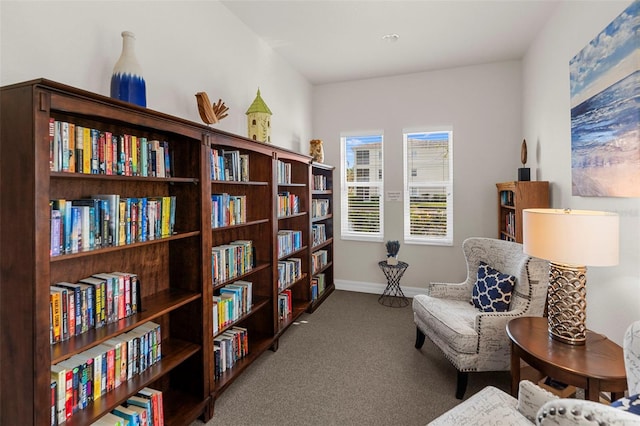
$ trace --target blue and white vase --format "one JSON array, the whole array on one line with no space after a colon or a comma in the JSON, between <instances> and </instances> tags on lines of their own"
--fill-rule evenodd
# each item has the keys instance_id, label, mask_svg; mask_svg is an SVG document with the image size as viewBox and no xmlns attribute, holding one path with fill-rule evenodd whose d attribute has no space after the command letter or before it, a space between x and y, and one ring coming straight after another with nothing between
<instances>
[{"instance_id":1,"label":"blue and white vase","mask_svg":"<svg viewBox=\"0 0 640 426\"><path fill-rule=\"evenodd\" d=\"M127 31L122 31L123 43L123 47L121 55L114 67L111 79L111 97L146 107L146 88L145 81L142 75L142 70L135 55L135 37L134 33Z\"/></svg>"}]
</instances>

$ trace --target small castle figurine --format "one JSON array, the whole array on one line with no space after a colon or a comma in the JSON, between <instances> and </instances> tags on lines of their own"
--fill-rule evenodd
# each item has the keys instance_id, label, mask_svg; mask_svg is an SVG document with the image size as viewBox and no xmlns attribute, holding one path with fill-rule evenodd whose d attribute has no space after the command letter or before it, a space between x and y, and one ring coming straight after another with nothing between
<instances>
[{"instance_id":1,"label":"small castle figurine","mask_svg":"<svg viewBox=\"0 0 640 426\"><path fill-rule=\"evenodd\" d=\"M260 142L271 143L271 118L272 112L261 97L259 88L256 97L246 113L248 126L248 136L249 138Z\"/></svg>"}]
</instances>

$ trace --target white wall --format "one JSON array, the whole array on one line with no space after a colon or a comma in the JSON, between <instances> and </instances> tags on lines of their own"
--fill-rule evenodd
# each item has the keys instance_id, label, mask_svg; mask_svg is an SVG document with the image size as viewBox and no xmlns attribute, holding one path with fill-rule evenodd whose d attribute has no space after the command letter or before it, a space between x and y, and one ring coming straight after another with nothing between
<instances>
[{"instance_id":1,"label":"white wall","mask_svg":"<svg viewBox=\"0 0 640 426\"><path fill-rule=\"evenodd\" d=\"M520 61L511 61L423 73L318 86L314 87L313 103L314 119L314 138L324 139L325 163L336 165L334 177L334 192L335 278L341 288L364 291L379 291L386 282L376 263L385 258L384 244L339 240L340 219L339 185L340 173L340 132L382 130L384 134L384 161L385 191L402 191L402 129L423 126L452 125L454 146L454 245L450 247L402 244L398 257L410 265L402 280L402 287L411 293L417 288L424 288L429 281L451 280L460 282L467 276L461 249L462 240L470 236L497 237L497 191L494 183L515 180L520 163L522 86ZM386 202L385 207L385 240L394 239L402 241L402 202Z\"/></svg>"},{"instance_id":2,"label":"white wall","mask_svg":"<svg viewBox=\"0 0 640 426\"><path fill-rule=\"evenodd\" d=\"M122 49L121 31L130 30L136 34L136 55L142 67L147 87L147 104L149 108L201 123L194 94L199 91L206 91L213 103L221 97L230 109L229 116L213 127L246 136L246 111L260 87L262 96L272 111L272 144L308 154L308 141L311 137L311 85L222 5L216 1L91 1L87 2L73 1L0 1L1 44L0 84L4 85L42 77L108 96L111 73Z\"/></svg>"},{"instance_id":3,"label":"white wall","mask_svg":"<svg viewBox=\"0 0 640 426\"><path fill-rule=\"evenodd\" d=\"M625 329L632 321L640 319L640 198L579 197L571 195L571 179L570 158L571 152L569 70L569 61L632 2L626 1L568 2L562 3L530 49L523 62L524 101L523 106L524 136L531 142L530 153L536 156L540 177L553 183L551 190L553 207L612 211L620 214L620 264L615 267L589 268L587 275L587 327L603 334L620 344Z\"/></svg>"}]
</instances>

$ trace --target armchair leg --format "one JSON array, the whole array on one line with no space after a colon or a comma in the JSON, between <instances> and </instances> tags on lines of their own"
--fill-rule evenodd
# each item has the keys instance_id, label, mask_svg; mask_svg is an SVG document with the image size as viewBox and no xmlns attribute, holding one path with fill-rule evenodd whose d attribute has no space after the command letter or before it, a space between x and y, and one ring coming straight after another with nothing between
<instances>
[{"instance_id":1,"label":"armchair leg","mask_svg":"<svg viewBox=\"0 0 640 426\"><path fill-rule=\"evenodd\" d=\"M417 326L416 329L416 336L415 347L416 349L420 349L423 345L425 341L425 334L421 332L421 331Z\"/></svg>"},{"instance_id":2,"label":"armchair leg","mask_svg":"<svg viewBox=\"0 0 640 426\"><path fill-rule=\"evenodd\" d=\"M457 374L457 384L456 395L455 395L457 399L462 400L464 395L466 391L468 379L468 372L464 372L458 371Z\"/></svg>"}]
</instances>

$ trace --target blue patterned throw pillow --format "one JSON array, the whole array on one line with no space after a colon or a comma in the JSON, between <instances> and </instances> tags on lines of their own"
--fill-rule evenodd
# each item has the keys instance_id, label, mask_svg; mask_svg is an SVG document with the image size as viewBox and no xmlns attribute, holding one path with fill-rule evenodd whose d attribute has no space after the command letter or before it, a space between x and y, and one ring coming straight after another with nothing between
<instances>
[{"instance_id":1,"label":"blue patterned throw pillow","mask_svg":"<svg viewBox=\"0 0 640 426\"><path fill-rule=\"evenodd\" d=\"M640 415L640 394L636 394L625 398L621 398L611 403L611 406L635 414Z\"/></svg>"},{"instance_id":2,"label":"blue patterned throw pillow","mask_svg":"<svg viewBox=\"0 0 640 426\"><path fill-rule=\"evenodd\" d=\"M475 307L483 312L503 312L508 311L512 293L516 280L514 276L502 273L490 267L484 262L480 262L477 274L477 279L473 289L471 302Z\"/></svg>"}]
</instances>

